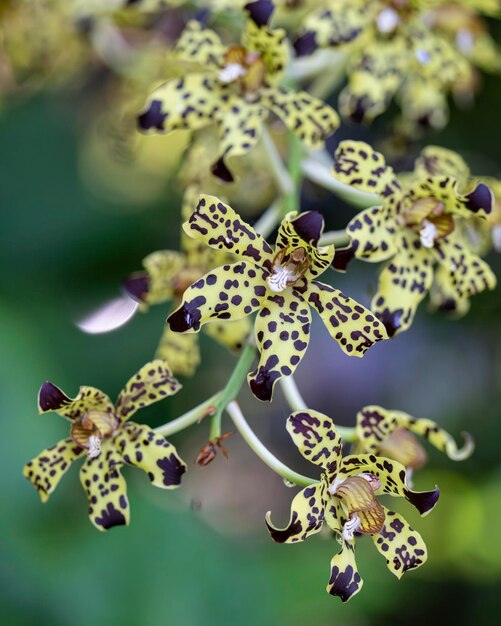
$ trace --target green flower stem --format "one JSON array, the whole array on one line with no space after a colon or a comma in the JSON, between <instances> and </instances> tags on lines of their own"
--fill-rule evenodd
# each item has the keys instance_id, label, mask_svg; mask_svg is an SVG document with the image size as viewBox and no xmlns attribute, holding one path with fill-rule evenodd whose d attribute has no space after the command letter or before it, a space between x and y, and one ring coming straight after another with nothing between
<instances>
[{"instance_id":1,"label":"green flower stem","mask_svg":"<svg viewBox=\"0 0 501 626\"><path fill-rule=\"evenodd\" d=\"M266 239L271 233L280 221L281 215L282 214L281 203L278 199L270 205L270 206L256 222L253 226L256 232L260 234Z\"/></svg>"},{"instance_id":2,"label":"green flower stem","mask_svg":"<svg viewBox=\"0 0 501 626\"><path fill-rule=\"evenodd\" d=\"M328 231L322 235L319 241L319 245L324 246L333 244L337 247L344 247L350 244L350 237L344 229L337 231Z\"/></svg>"},{"instance_id":3,"label":"green flower stem","mask_svg":"<svg viewBox=\"0 0 501 626\"><path fill-rule=\"evenodd\" d=\"M286 83L292 83L304 82L314 79L322 74L337 73L338 66L345 66L347 56L345 52L326 48L317 50L312 54L307 56L295 58L290 64L286 71Z\"/></svg>"},{"instance_id":4,"label":"green flower stem","mask_svg":"<svg viewBox=\"0 0 501 626\"><path fill-rule=\"evenodd\" d=\"M262 140L271 168L272 173L276 181L279 190L282 196L287 197L294 191L294 183L287 169L284 164L280 155L272 139L266 126L263 126L262 135Z\"/></svg>"},{"instance_id":5,"label":"green flower stem","mask_svg":"<svg viewBox=\"0 0 501 626\"><path fill-rule=\"evenodd\" d=\"M323 162L311 157L308 157L302 160L302 170L305 177L335 194L350 204L358 208L363 209L375 206L381 205L381 198L375 194L364 192L344 184L337 180L334 176L329 166Z\"/></svg>"},{"instance_id":6,"label":"green flower stem","mask_svg":"<svg viewBox=\"0 0 501 626\"><path fill-rule=\"evenodd\" d=\"M256 356L256 347L248 342L244 348L229 380L220 395L216 403L215 411L211 419L211 424L209 438L212 442L221 436L221 422L222 414L229 402L233 401L237 396L249 370Z\"/></svg>"},{"instance_id":7,"label":"green flower stem","mask_svg":"<svg viewBox=\"0 0 501 626\"><path fill-rule=\"evenodd\" d=\"M293 184L293 187L290 193L285 196L284 201L284 216L291 211L300 212L300 200L299 196L302 177L302 171L303 145L297 136L293 133L289 133L288 173Z\"/></svg>"},{"instance_id":8,"label":"green flower stem","mask_svg":"<svg viewBox=\"0 0 501 626\"><path fill-rule=\"evenodd\" d=\"M320 481L302 475L295 472L275 457L263 444L251 429L244 416L237 402L232 401L227 405L226 409L232 420L236 428L249 446L264 463L280 476L284 479L302 487L307 487Z\"/></svg>"},{"instance_id":9,"label":"green flower stem","mask_svg":"<svg viewBox=\"0 0 501 626\"><path fill-rule=\"evenodd\" d=\"M331 93L338 87L344 77L348 60L348 55L345 53L340 53L335 63L330 64L328 68L321 72L317 75L308 89L310 94L322 100L326 100Z\"/></svg>"},{"instance_id":10,"label":"green flower stem","mask_svg":"<svg viewBox=\"0 0 501 626\"><path fill-rule=\"evenodd\" d=\"M221 395L222 391L217 393L196 407L187 412L176 419L156 428L155 432L167 437L171 435L175 434L200 421L205 417L214 413L216 409L216 404Z\"/></svg>"},{"instance_id":11,"label":"green flower stem","mask_svg":"<svg viewBox=\"0 0 501 626\"><path fill-rule=\"evenodd\" d=\"M280 378L280 383L285 397L292 411L300 411L309 410L308 406L302 397L294 379L293 376ZM357 440L355 428L345 427L335 425L336 430L342 439L346 442L353 442Z\"/></svg>"}]
</instances>

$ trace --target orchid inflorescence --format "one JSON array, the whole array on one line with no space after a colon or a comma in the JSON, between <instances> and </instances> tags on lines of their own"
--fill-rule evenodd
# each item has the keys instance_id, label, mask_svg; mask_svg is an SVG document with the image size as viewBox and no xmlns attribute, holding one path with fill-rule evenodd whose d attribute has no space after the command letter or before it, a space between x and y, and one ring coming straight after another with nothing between
<instances>
[{"instance_id":1,"label":"orchid inflorescence","mask_svg":"<svg viewBox=\"0 0 501 626\"><path fill-rule=\"evenodd\" d=\"M80 474L92 523L101 531L129 523L129 505L121 469L127 463L145 471L154 487L177 489L187 465L166 438L205 418L210 419L210 436L197 458L199 466L209 466L232 433L220 430L224 411L258 456L289 483L303 488L292 500L290 522L283 528L275 527L268 512L265 523L274 542L297 544L328 526L341 546L332 559L326 591L346 601L363 586L355 561L355 543L368 534L396 577L425 563L428 554L424 540L401 515L379 501L380 494L403 498L425 516L438 501L438 487L421 493L412 489L413 474L428 461L420 437L454 461L469 457L474 443L467 432L462 449L435 421L372 405L360 408L354 428L336 427L332 419L305 405L292 378L309 345L312 310L320 317L330 336L346 356L362 357L370 347L411 329L419 305L429 294L431 306L459 317L467 313L472 296L495 287L496 277L483 257L492 246L501 249L501 183L492 177L478 180L460 155L434 144L423 147L411 171L395 173L383 154L364 141L339 141L331 159L324 145L340 124L339 114L324 100L344 75L348 79L338 101L342 118L369 123L397 99L410 136L447 124L447 97L477 86L479 71L500 72L501 55L490 35L485 17L501 18L497 1L377 0L217 2L187 3L211 11L193 12L168 55L163 81L158 80L163 64L150 65L152 85L137 116L137 133L153 134L189 130L189 143L210 155L179 176L183 193L180 250L157 250L143 259L143 268L123 281L125 295L141 311L168 301L172 304L155 359L143 366L126 384L115 405L101 390L84 385L73 399L51 382L43 383L37 400L40 413L55 411L70 422L70 435L27 463L23 471L45 503L72 462L83 458ZM125 95L141 89L141 80L126 72L128 61L147 68L154 33L166 11L175 14L186 2L155 0L65 4L52 0L43 17L55 32L46 53L56 80L89 64L95 51L128 81ZM137 410L179 392L181 385L174 376L193 376L203 360L196 336L201 329L239 356L226 387L189 412L155 429L128 420ZM302 457L323 470L319 481L300 475L273 456L251 430L235 400L246 377L254 398L269 403L279 381L292 410L286 428ZM49 78L36 63L23 67L43 43L27 36L27 24L17 31L4 28L2 55L10 70L5 92L36 88ZM341 232L324 232L324 216L316 210L302 210L300 188L302 173L362 209ZM248 202L254 191L246 187L251 154L261 154L251 166L272 179L275 200L252 227L227 201L239 188ZM382 265L369 308L329 284L334 271L349 272L353 259ZM20 24L33 0L6 9L5 23ZM123 37L127 25L128 53L106 47L106 33ZM56 51L72 28L79 32L79 44ZM288 130L285 143L277 132L277 120ZM143 28L152 38L146 46ZM222 192L214 196L215 180ZM267 239L277 229L274 244Z\"/></svg>"}]
</instances>

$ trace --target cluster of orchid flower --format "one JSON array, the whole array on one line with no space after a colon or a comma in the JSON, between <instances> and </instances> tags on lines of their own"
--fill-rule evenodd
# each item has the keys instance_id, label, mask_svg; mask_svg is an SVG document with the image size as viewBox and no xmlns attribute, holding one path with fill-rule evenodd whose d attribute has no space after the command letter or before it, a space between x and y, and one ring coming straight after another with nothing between
<instances>
[{"instance_id":1,"label":"cluster of orchid flower","mask_svg":"<svg viewBox=\"0 0 501 626\"><path fill-rule=\"evenodd\" d=\"M362 141L341 140L332 160L326 157L325 142L341 123L336 111L313 92L328 95L338 79L340 66L349 78L339 100L342 117L370 121L397 96L404 120L415 128L446 123L447 94L464 92L475 82L476 68L499 72L501 60L482 15L501 16L498 0L369 0L216 2L144 2L102 2L92 19L112 21L114 10L157 11L169 5L210 6L213 16L229 11L244 20L240 42L228 44L206 24L207 14L189 21L177 42L172 57L185 71L153 89L136 120L140 131L151 133L187 129L207 141L207 127L214 129L217 151L209 175L198 173L185 183L181 251L155 251L143 260L143 270L130 276L123 284L130 300L143 312L152 304L173 302L155 358L128 381L115 404L100 390L84 385L74 399L48 381L39 392L39 412L55 411L71 422L70 436L26 464L24 472L45 502L72 463L83 457L80 477L88 499L90 520L100 531L129 523L129 506L121 470L124 463L144 470L155 487L178 488L187 466L166 438L209 416L211 421L210 437L197 462L207 466L223 447L222 415L226 411L239 432L265 463L290 483L303 488L292 500L290 521L284 529L275 527L268 512L265 522L274 542L297 543L320 531L325 523L337 535L341 549L332 559L327 591L346 601L363 586L355 561L355 539L367 533L397 578L427 561L425 541L402 517L379 502L380 494L404 498L425 516L438 502L438 488L419 493L412 489L412 472L424 464L427 456L416 434L455 461L469 457L474 447L469 434L460 450L451 436L432 421L371 405L359 410L354 428L336 428L332 419L304 405L292 377L308 347L313 308L345 355L361 357L370 347L410 328L419 305L429 293L432 306L461 316L468 311L471 296L495 286L496 277L481 256L500 239L501 185L492 178L483 182L473 178L463 158L447 149L429 145L422 150L412 172L396 175L380 153ZM201 359L196 335L201 329L240 356L225 388L189 412L156 429L128 421L137 410L173 394L182 387L174 376L193 376ZM246 377L256 399L270 403L279 380L294 411L287 419L287 430L302 456L324 470L319 481L297 474L272 455L252 431L235 399ZM235 186L233 164L244 158L258 143L276 180L279 195L253 228L225 201L206 192L208 175ZM363 209L342 232L325 232L321 213L300 210L300 179L304 175ZM318 278L346 270L353 259L383 264L369 309ZM288 129L290 139L286 165L268 129L271 116L277 116ZM278 226L274 247L264 239ZM306 76L311 91L297 89ZM291 24L301 24L290 37ZM248 373L257 355L257 367Z\"/></svg>"}]
</instances>

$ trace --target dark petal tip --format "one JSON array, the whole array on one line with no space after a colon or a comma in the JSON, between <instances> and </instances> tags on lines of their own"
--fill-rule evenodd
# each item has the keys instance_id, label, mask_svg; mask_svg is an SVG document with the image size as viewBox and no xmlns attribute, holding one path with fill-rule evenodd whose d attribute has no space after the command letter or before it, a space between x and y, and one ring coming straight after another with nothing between
<instances>
[{"instance_id":1,"label":"dark petal tip","mask_svg":"<svg viewBox=\"0 0 501 626\"><path fill-rule=\"evenodd\" d=\"M131 275L122 282L122 287L128 296L139 302L144 302L149 290L149 275L145 272L138 272Z\"/></svg>"},{"instance_id":2,"label":"dark petal tip","mask_svg":"<svg viewBox=\"0 0 501 626\"><path fill-rule=\"evenodd\" d=\"M256 0L256 1L247 3L244 8L248 12L249 16L257 26L262 27L267 26L275 8L273 2L270 0Z\"/></svg>"},{"instance_id":3,"label":"dark petal tip","mask_svg":"<svg viewBox=\"0 0 501 626\"><path fill-rule=\"evenodd\" d=\"M339 567L336 566L332 568L331 575L329 582L329 594L340 598L345 603L354 594L360 589L360 583L361 579L359 574L353 570L355 569L350 564L342 572Z\"/></svg>"},{"instance_id":4,"label":"dark petal tip","mask_svg":"<svg viewBox=\"0 0 501 626\"><path fill-rule=\"evenodd\" d=\"M257 399L266 402L271 402L273 394L273 390L275 382L280 376L278 372L269 370L262 367L251 374L252 378L249 383L252 392Z\"/></svg>"},{"instance_id":5,"label":"dark petal tip","mask_svg":"<svg viewBox=\"0 0 501 626\"><path fill-rule=\"evenodd\" d=\"M305 241L316 246L324 228L324 219L322 215L315 211L308 211L301 214L291 222L292 223L297 234Z\"/></svg>"},{"instance_id":6,"label":"dark petal tip","mask_svg":"<svg viewBox=\"0 0 501 626\"><path fill-rule=\"evenodd\" d=\"M314 32L308 31L300 36L294 41L293 46L298 57L302 56L306 56L314 52L317 48L316 37Z\"/></svg>"},{"instance_id":7,"label":"dark petal tip","mask_svg":"<svg viewBox=\"0 0 501 626\"><path fill-rule=\"evenodd\" d=\"M113 504L109 503L105 509L101 510L101 516L95 518L95 523L99 526L106 530L111 528L117 526L127 525L127 521L125 517L122 512L115 508Z\"/></svg>"},{"instance_id":8,"label":"dark petal tip","mask_svg":"<svg viewBox=\"0 0 501 626\"><path fill-rule=\"evenodd\" d=\"M266 524L271 537L274 541L278 543L282 543L286 542L289 537L299 534L303 530L301 522L296 518L298 517L297 512L293 511L292 518L287 528L283 529L277 529L270 525L266 519Z\"/></svg>"},{"instance_id":9,"label":"dark petal tip","mask_svg":"<svg viewBox=\"0 0 501 626\"><path fill-rule=\"evenodd\" d=\"M150 104L149 108L137 118L139 129L145 131L155 129L161 131L165 130L164 127L164 121L168 114L162 113L162 104L160 100L153 100Z\"/></svg>"},{"instance_id":10,"label":"dark petal tip","mask_svg":"<svg viewBox=\"0 0 501 626\"><path fill-rule=\"evenodd\" d=\"M351 246L345 248L335 249L335 255L333 261L331 265L335 270L342 272L346 272L350 263L355 257L355 247L351 245Z\"/></svg>"},{"instance_id":11,"label":"dark petal tip","mask_svg":"<svg viewBox=\"0 0 501 626\"><path fill-rule=\"evenodd\" d=\"M41 386L38 397L38 404L41 411L54 411L70 403L71 399L64 394L59 388L49 381L45 381Z\"/></svg>"},{"instance_id":12,"label":"dark petal tip","mask_svg":"<svg viewBox=\"0 0 501 626\"><path fill-rule=\"evenodd\" d=\"M186 467L174 453L171 453L169 457L166 457L157 461L158 467L162 470L163 474L162 480L165 486L174 486L180 484L182 475L186 472Z\"/></svg>"},{"instance_id":13,"label":"dark petal tip","mask_svg":"<svg viewBox=\"0 0 501 626\"><path fill-rule=\"evenodd\" d=\"M403 314L403 310L390 311L389 309L385 309L382 311L377 313L376 316L384 325L386 330L389 337L393 337L397 333L401 326L401 318Z\"/></svg>"},{"instance_id":14,"label":"dark petal tip","mask_svg":"<svg viewBox=\"0 0 501 626\"><path fill-rule=\"evenodd\" d=\"M196 306L191 306L192 303L186 303L168 316L167 323L172 331L177 332L185 332L191 330L199 330L200 326L200 313Z\"/></svg>"},{"instance_id":15,"label":"dark petal tip","mask_svg":"<svg viewBox=\"0 0 501 626\"><path fill-rule=\"evenodd\" d=\"M466 205L467 208L474 213L476 213L481 210L485 211L486 213L490 213L492 211L493 197L491 189L485 183L479 183L472 192L466 195L467 200Z\"/></svg>"},{"instance_id":16,"label":"dark petal tip","mask_svg":"<svg viewBox=\"0 0 501 626\"><path fill-rule=\"evenodd\" d=\"M221 181L226 183L230 183L234 182L234 178L231 172L226 165L222 158L217 161L211 166L211 173Z\"/></svg>"},{"instance_id":17,"label":"dark petal tip","mask_svg":"<svg viewBox=\"0 0 501 626\"><path fill-rule=\"evenodd\" d=\"M408 501L415 506L421 515L425 515L433 509L439 498L440 492L437 486L433 491L419 492L415 492L405 489L404 494Z\"/></svg>"}]
</instances>

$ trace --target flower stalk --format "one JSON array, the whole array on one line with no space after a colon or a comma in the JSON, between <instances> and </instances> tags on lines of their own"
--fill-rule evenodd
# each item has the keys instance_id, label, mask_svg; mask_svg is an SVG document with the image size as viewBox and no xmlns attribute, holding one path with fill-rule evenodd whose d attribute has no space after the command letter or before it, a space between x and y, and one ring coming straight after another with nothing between
<instances>
[{"instance_id":1,"label":"flower stalk","mask_svg":"<svg viewBox=\"0 0 501 626\"><path fill-rule=\"evenodd\" d=\"M307 487L320 481L302 475L292 470L273 455L264 445L251 429L244 416L237 402L231 400L226 409L236 428L248 445L263 462L271 469L285 480L298 486Z\"/></svg>"}]
</instances>

